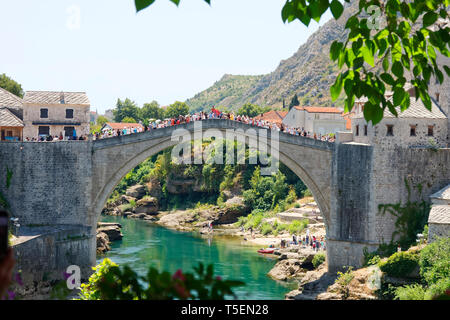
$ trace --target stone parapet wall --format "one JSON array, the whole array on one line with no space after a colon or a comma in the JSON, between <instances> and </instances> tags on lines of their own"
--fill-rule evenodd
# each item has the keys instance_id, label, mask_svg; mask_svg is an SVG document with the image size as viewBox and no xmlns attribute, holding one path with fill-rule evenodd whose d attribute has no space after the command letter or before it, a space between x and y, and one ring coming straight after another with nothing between
<instances>
[{"instance_id":1,"label":"stone parapet wall","mask_svg":"<svg viewBox=\"0 0 450 320\"><path fill-rule=\"evenodd\" d=\"M48 295L49 286L61 281L65 281L64 274L69 266L74 265L79 266L81 271L80 275L83 282L87 280L92 273L90 266L94 262L88 253L95 239L91 234L91 230L89 227L77 226L54 226L50 228L26 228L26 232L28 240L21 242L13 247L16 263L14 268L15 272L21 272L21 277L23 285L14 284L14 292L27 297L34 296L38 298Z\"/></svg>"},{"instance_id":2,"label":"stone parapet wall","mask_svg":"<svg viewBox=\"0 0 450 320\"><path fill-rule=\"evenodd\" d=\"M0 142L0 190L11 205L11 214L18 218L22 226L33 225L65 224L70 225L88 225L87 216L91 203L91 157L92 143L88 141L66 141L57 143L35 142ZM6 172L7 168L12 172L11 185L10 189L6 189Z\"/></svg>"},{"instance_id":3,"label":"stone parapet wall","mask_svg":"<svg viewBox=\"0 0 450 320\"><path fill-rule=\"evenodd\" d=\"M450 181L450 149L441 149L435 150L428 148L405 148L397 147L393 149L387 148L376 148L374 153L373 170L372 174L373 180L371 190L372 198L371 211L375 213L375 222L371 230L370 239L375 239L379 242L389 242L395 229L395 218L388 214L384 215L379 214L378 206L381 204L391 204L400 203L405 204L408 199L408 190L405 183L406 179L411 190L410 201L429 201L429 196L446 186Z\"/></svg>"}]
</instances>

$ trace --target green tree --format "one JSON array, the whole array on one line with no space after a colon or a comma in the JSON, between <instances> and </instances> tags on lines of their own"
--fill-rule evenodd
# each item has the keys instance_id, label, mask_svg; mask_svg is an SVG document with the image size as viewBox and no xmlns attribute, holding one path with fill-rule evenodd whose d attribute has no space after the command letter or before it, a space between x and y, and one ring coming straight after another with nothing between
<instances>
[{"instance_id":1,"label":"green tree","mask_svg":"<svg viewBox=\"0 0 450 320\"><path fill-rule=\"evenodd\" d=\"M119 99L118 100L116 105L116 109L113 110L114 120L114 121L118 122L122 122L123 118L129 117L135 119L139 119L139 115L140 109L136 104L135 102L127 98L123 101Z\"/></svg>"},{"instance_id":2,"label":"green tree","mask_svg":"<svg viewBox=\"0 0 450 320\"><path fill-rule=\"evenodd\" d=\"M154 101L150 102L152 103L145 103L141 109L140 110L140 118L141 120L158 119L163 119L164 117L164 109L160 108L158 102Z\"/></svg>"},{"instance_id":3,"label":"green tree","mask_svg":"<svg viewBox=\"0 0 450 320\"><path fill-rule=\"evenodd\" d=\"M415 90L416 99L421 99L426 107L431 111L431 101L428 91L428 84L433 75L441 85L444 80L444 75L436 60L438 52L444 56L449 57L450 28L444 23L438 23L438 18L448 19L450 15L447 10L450 0L359 0L357 11L347 19L345 26L347 33L345 41L334 41L330 48L330 58L337 63L341 70L330 90L332 100L336 101L344 89L345 99L345 112L351 111L356 98L367 97L369 101L365 104L364 113L365 119L375 124L380 122L387 107L394 116L398 114L396 107L403 111L410 107L410 97L404 87L408 77ZM287 0L281 12L282 20L289 23L298 20L308 27L312 19L319 22L324 13L329 9L336 20L340 18L344 11L344 5L338 0ZM153 4L155 0L135 0L136 10L139 11ZM392 100L386 99L385 94L388 89L394 92ZM450 67L446 65L443 68L450 77ZM376 72L375 67L382 65L382 73ZM181 0L169 0L177 5ZM348 4L353 0L345 0ZM211 0L205 0L209 5Z\"/></svg>"},{"instance_id":4,"label":"green tree","mask_svg":"<svg viewBox=\"0 0 450 320\"><path fill-rule=\"evenodd\" d=\"M170 118L175 118L179 116L180 115L185 115L189 113L189 108L187 104L183 102L177 101L176 102L170 105L167 109L165 113L165 117Z\"/></svg>"},{"instance_id":5,"label":"green tree","mask_svg":"<svg viewBox=\"0 0 450 320\"><path fill-rule=\"evenodd\" d=\"M124 123L137 123L137 122L134 118L130 117L127 117L123 118L121 122Z\"/></svg>"},{"instance_id":6,"label":"green tree","mask_svg":"<svg viewBox=\"0 0 450 320\"><path fill-rule=\"evenodd\" d=\"M245 103L238 111L238 114L250 117L254 117L264 113L264 109L259 106L254 104L249 103Z\"/></svg>"},{"instance_id":7,"label":"green tree","mask_svg":"<svg viewBox=\"0 0 450 320\"><path fill-rule=\"evenodd\" d=\"M23 98L24 94L24 92L20 84L3 73L3 74L0 75L0 87L4 89L21 98Z\"/></svg>"},{"instance_id":8,"label":"green tree","mask_svg":"<svg viewBox=\"0 0 450 320\"><path fill-rule=\"evenodd\" d=\"M98 116L97 121L96 119L96 124L102 127L105 123L109 122L107 118L103 116Z\"/></svg>"},{"instance_id":9,"label":"green tree","mask_svg":"<svg viewBox=\"0 0 450 320\"><path fill-rule=\"evenodd\" d=\"M295 94L293 98L292 98L289 106L289 110L293 108L291 107L298 106L300 105L300 102L299 102L297 94Z\"/></svg>"}]
</instances>

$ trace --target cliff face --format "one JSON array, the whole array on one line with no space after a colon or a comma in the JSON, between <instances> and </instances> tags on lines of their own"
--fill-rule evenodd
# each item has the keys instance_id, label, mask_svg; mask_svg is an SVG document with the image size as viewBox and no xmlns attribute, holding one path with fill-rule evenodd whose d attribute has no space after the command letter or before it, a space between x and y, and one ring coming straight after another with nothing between
<instances>
[{"instance_id":1,"label":"cliff face","mask_svg":"<svg viewBox=\"0 0 450 320\"><path fill-rule=\"evenodd\" d=\"M330 62L329 51L331 45L334 40L344 41L346 34L344 30L345 21L356 11L357 1L351 6L347 7L338 22L333 18L312 34L293 56L286 60L281 61L277 69L268 75L258 76L248 79L246 84L251 86L246 89L243 82L239 85L233 77L243 77L227 75L210 88L200 93L186 102L190 105L197 107L207 105L209 99L203 99L201 104L198 104L200 97L205 98L209 92L215 91L216 100L210 100L210 105L214 104L218 105L231 106L234 111L247 102L267 106L281 106L284 98L287 105L296 93L302 105L319 105L328 106L332 105L329 90L335 79L338 72L337 64ZM220 88L232 83L243 93L230 97L225 94L219 98L226 91ZM336 104L341 103L337 100Z\"/></svg>"}]
</instances>

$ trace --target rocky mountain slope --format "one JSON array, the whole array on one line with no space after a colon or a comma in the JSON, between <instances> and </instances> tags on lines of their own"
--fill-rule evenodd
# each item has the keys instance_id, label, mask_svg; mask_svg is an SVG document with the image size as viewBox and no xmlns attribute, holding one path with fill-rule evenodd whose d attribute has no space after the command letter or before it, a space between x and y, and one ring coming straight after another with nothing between
<instances>
[{"instance_id":1,"label":"rocky mountain slope","mask_svg":"<svg viewBox=\"0 0 450 320\"><path fill-rule=\"evenodd\" d=\"M209 88L199 93L192 98L187 100L186 102L192 110L197 111L207 109L214 105L217 106L223 106L229 108L239 104L243 99L243 95L257 84L261 80L263 76L253 76L235 75L225 74L222 78Z\"/></svg>"},{"instance_id":2,"label":"rocky mountain slope","mask_svg":"<svg viewBox=\"0 0 450 320\"><path fill-rule=\"evenodd\" d=\"M281 62L277 69L268 75L260 76L238 76L226 75L211 87L185 102L196 110L213 105L221 105L229 107L235 110L247 102L258 104L264 106L281 106L284 98L288 106L292 97L297 94L302 105L311 105L332 106L329 90L335 79L338 69L336 64L331 62L329 56L329 49L334 40L343 40L346 35L344 28L345 23L350 15L354 13L357 6L356 2L351 6L346 8L341 18L337 21L333 18L314 32L292 57ZM338 100L335 104L339 106L343 102ZM234 90L229 94L231 86Z\"/></svg>"}]
</instances>

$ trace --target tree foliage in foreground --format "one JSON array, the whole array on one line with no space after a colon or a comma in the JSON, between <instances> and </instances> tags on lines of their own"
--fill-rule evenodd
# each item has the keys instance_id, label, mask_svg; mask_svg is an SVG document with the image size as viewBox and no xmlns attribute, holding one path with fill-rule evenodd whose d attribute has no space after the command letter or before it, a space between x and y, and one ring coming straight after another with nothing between
<instances>
[{"instance_id":1,"label":"tree foliage in foreground","mask_svg":"<svg viewBox=\"0 0 450 320\"><path fill-rule=\"evenodd\" d=\"M444 70L450 77L450 66L443 66L443 71L438 65L436 60L438 52L449 58L450 27L437 23L439 18L448 19L449 15L446 8L450 5L450 0L359 0L357 12L348 19L345 25L348 35L344 42L334 41L330 49L330 59L336 61L341 70L330 90L333 101L337 100L343 90L345 94L345 111L351 111L356 98L368 97L364 110L365 119L375 124L381 121L385 108L395 115L398 114L396 107L403 111L411 105L410 96L404 87L408 80L415 87L416 99L421 99L426 107L431 110L431 100L428 93L428 84L433 75L441 85L444 80ZM344 5L338 0L287 0L281 13L284 22L300 21L307 27L312 20L318 21L329 8L335 19L339 19L344 11ZM156 0L135 0L136 10L139 11L153 4ZM393 90L393 99L388 100L385 95L387 90ZM381 64L383 73L375 73L375 67ZM178 6L181 0L169 0ZM203 0L209 4L211 0ZM353 0L345 0L348 4Z\"/></svg>"},{"instance_id":2,"label":"tree foliage in foreground","mask_svg":"<svg viewBox=\"0 0 450 320\"><path fill-rule=\"evenodd\" d=\"M160 272L154 268L150 268L145 276L141 276L127 266L120 267L108 259L104 259L103 262L94 268L95 272L89 279L89 282L81 285L81 291L79 295L82 300L170 300L177 299L186 300L190 299L207 300L222 300L229 296L236 298L232 288L244 285L243 282L231 280L224 280L219 276L214 276L213 264L206 267L201 263L196 267L194 267L194 273L183 273L180 269L173 274L166 271Z\"/></svg>"}]
</instances>

